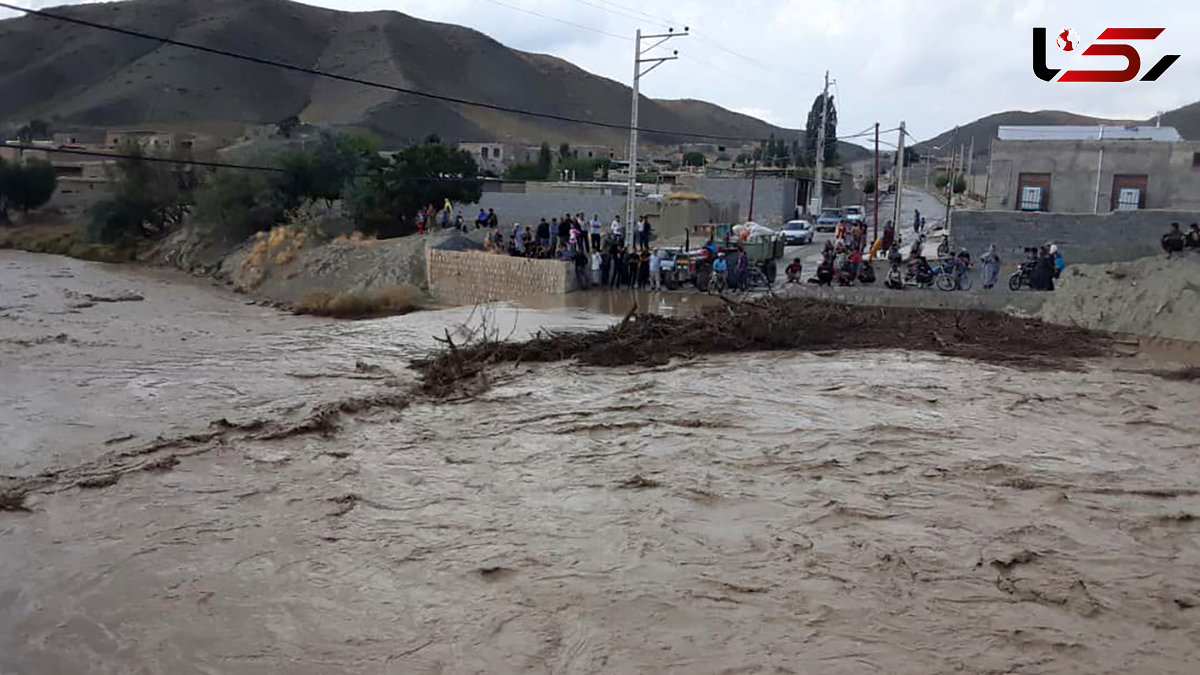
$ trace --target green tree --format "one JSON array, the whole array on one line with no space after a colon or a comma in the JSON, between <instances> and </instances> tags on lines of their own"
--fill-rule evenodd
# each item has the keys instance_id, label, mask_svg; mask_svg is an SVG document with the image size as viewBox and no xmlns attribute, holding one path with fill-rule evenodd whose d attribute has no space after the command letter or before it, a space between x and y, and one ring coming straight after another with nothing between
<instances>
[{"instance_id":1,"label":"green tree","mask_svg":"<svg viewBox=\"0 0 1200 675\"><path fill-rule=\"evenodd\" d=\"M191 165L162 160L188 160L191 156L185 151L177 151L169 156L148 158L136 143L121 148L126 157L119 160L112 197L96 204L92 211L87 235L94 241L109 243L159 235L180 224L192 205L194 191L199 183L199 176Z\"/></svg>"},{"instance_id":2,"label":"green tree","mask_svg":"<svg viewBox=\"0 0 1200 675\"><path fill-rule=\"evenodd\" d=\"M558 152L558 158L560 162L564 162L571 158L571 151L569 143L565 142L562 142L559 147Z\"/></svg>"},{"instance_id":3,"label":"green tree","mask_svg":"<svg viewBox=\"0 0 1200 675\"><path fill-rule=\"evenodd\" d=\"M542 181L548 178L552 169L553 162L553 158L549 144L543 141L539 150L539 155L536 165Z\"/></svg>"},{"instance_id":4,"label":"green tree","mask_svg":"<svg viewBox=\"0 0 1200 675\"><path fill-rule=\"evenodd\" d=\"M703 153L694 151L685 153L682 158L682 165L687 166L702 167L706 165L707 159Z\"/></svg>"},{"instance_id":5,"label":"green tree","mask_svg":"<svg viewBox=\"0 0 1200 675\"><path fill-rule=\"evenodd\" d=\"M967 182L965 176L960 174L955 177L953 188L954 194L961 194L965 192L967 188Z\"/></svg>"},{"instance_id":6,"label":"green tree","mask_svg":"<svg viewBox=\"0 0 1200 675\"><path fill-rule=\"evenodd\" d=\"M945 173L940 173L935 176L934 180L934 184L936 188L941 189L945 189L949 182L949 176Z\"/></svg>"},{"instance_id":7,"label":"green tree","mask_svg":"<svg viewBox=\"0 0 1200 675\"><path fill-rule=\"evenodd\" d=\"M18 209L24 212L41 207L49 201L53 194L57 184L57 178L52 165L46 161L31 159L21 163L7 163L0 159L0 222L8 222L8 209Z\"/></svg>"},{"instance_id":8,"label":"green tree","mask_svg":"<svg viewBox=\"0 0 1200 675\"><path fill-rule=\"evenodd\" d=\"M446 199L459 203L477 203L482 195L482 183L478 178L478 166L469 152L448 147L441 143L428 143L408 148L394 155L391 162L375 166L365 175L358 178L346 196L346 211L360 230L386 237L400 236L416 231L415 217L418 210L430 204L439 209Z\"/></svg>"},{"instance_id":9,"label":"green tree","mask_svg":"<svg viewBox=\"0 0 1200 675\"><path fill-rule=\"evenodd\" d=\"M285 199L272 181L272 177L262 172L231 169L218 169L195 194L197 221L209 230L229 242L240 242L257 232L268 230L285 219L287 212L284 205Z\"/></svg>"},{"instance_id":10,"label":"green tree","mask_svg":"<svg viewBox=\"0 0 1200 675\"><path fill-rule=\"evenodd\" d=\"M607 167L608 163L608 159L584 158L575 159L571 158L561 162L556 169L559 172L567 171L573 175L575 180L584 181L590 181L595 180L598 174L602 174Z\"/></svg>"},{"instance_id":11,"label":"green tree","mask_svg":"<svg viewBox=\"0 0 1200 675\"><path fill-rule=\"evenodd\" d=\"M810 166L815 165L816 161L823 99L823 95L817 94L807 119L805 134L805 150L804 157L805 164ZM831 94L828 98L828 112L826 117L824 159L826 166L834 166L837 161L837 113L833 98Z\"/></svg>"},{"instance_id":12,"label":"green tree","mask_svg":"<svg viewBox=\"0 0 1200 675\"><path fill-rule=\"evenodd\" d=\"M875 193L876 187L876 182L874 177L869 177L865 179L862 188L863 194L870 195Z\"/></svg>"},{"instance_id":13,"label":"green tree","mask_svg":"<svg viewBox=\"0 0 1200 675\"><path fill-rule=\"evenodd\" d=\"M292 210L314 200L324 200L329 204L342 197L344 191L359 173L378 160L378 139L368 134L333 134L325 133L315 150L285 156L282 160L283 173L277 178L277 188L283 197L285 209Z\"/></svg>"},{"instance_id":14,"label":"green tree","mask_svg":"<svg viewBox=\"0 0 1200 675\"><path fill-rule=\"evenodd\" d=\"M513 180L535 181L544 180L547 176L543 174L537 164L529 163L518 163L510 166L506 169L504 176L506 179Z\"/></svg>"}]
</instances>

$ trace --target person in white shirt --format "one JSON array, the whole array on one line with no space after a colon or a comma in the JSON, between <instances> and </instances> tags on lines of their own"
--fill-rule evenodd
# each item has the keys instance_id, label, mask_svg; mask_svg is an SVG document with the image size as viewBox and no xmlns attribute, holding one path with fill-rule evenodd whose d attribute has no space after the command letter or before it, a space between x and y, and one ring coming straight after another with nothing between
<instances>
[{"instance_id":1,"label":"person in white shirt","mask_svg":"<svg viewBox=\"0 0 1200 675\"><path fill-rule=\"evenodd\" d=\"M616 244L619 246L623 243L623 227L619 215L614 217L614 219L611 225L611 232Z\"/></svg>"},{"instance_id":2,"label":"person in white shirt","mask_svg":"<svg viewBox=\"0 0 1200 675\"><path fill-rule=\"evenodd\" d=\"M649 275L650 287L652 291L656 291L660 290L661 272L661 260L659 256L659 252L656 250L651 253L649 260Z\"/></svg>"},{"instance_id":3,"label":"person in white shirt","mask_svg":"<svg viewBox=\"0 0 1200 675\"><path fill-rule=\"evenodd\" d=\"M590 224L591 248L594 251L599 251L602 244L602 224L599 219L598 214L594 214L593 218Z\"/></svg>"},{"instance_id":4,"label":"person in white shirt","mask_svg":"<svg viewBox=\"0 0 1200 675\"><path fill-rule=\"evenodd\" d=\"M595 286L601 283L601 268L603 259L598 247L593 249L591 257L591 272L592 282Z\"/></svg>"}]
</instances>

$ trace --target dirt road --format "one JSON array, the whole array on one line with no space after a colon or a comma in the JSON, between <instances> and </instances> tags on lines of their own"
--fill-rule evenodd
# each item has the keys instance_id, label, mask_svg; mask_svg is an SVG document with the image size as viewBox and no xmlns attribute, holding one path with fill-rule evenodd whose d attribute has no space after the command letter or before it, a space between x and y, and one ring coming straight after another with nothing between
<instances>
[{"instance_id":1,"label":"dirt road","mask_svg":"<svg viewBox=\"0 0 1200 675\"><path fill-rule=\"evenodd\" d=\"M0 374L2 390L0 486L49 470L19 511L0 511L0 673L752 673L1191 673L1200 647L1200 488L1196 385L1134 372L1136 361L1096 361L1080 372L1031 372L906 352L737 354L654 368L595 369L565 363L501 369L494 387L478 399L438 403L387 397L413 382L405 361L433 344L431 336L468 319L470 310L431 312L372 322L333 323L281 315L180 277L149 275L54 258L5 253L0 262ZM498 311L493 322L520 333L540 325L595 327L614 318L580 311ZM297 429L315 404L357 399L329 424ZM87 301L86 294L111 298L134 292L145 300Z\"/></svg>"}]
</instances>

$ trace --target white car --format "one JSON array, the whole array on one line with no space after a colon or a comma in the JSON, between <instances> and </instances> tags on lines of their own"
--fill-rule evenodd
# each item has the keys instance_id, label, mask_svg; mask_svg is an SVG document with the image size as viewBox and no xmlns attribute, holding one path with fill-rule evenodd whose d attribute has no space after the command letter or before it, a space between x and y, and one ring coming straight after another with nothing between
<instances>
[{"instance_id":1,"label":"white car","mask_svg":"<svg viewBox=\"0 0 1200 675\"><path fill-rule=\"evenodd\" d=\"M865 209L861 206L848 206L843 209L842 215L844 219L853 222L865 222Z\"/></svg>"},{"instance_id":2,"label":"white car","mask_svg":"<svg viewBox=\"0 0 1200 675\"><path fill-rule=\"evenodd\" d=\"M792 220L785 224L779 232L786 246L787 245L797 245L812 244L814 237L814 232L812 224L806 220Z\"/></svg>"}]
</instances>

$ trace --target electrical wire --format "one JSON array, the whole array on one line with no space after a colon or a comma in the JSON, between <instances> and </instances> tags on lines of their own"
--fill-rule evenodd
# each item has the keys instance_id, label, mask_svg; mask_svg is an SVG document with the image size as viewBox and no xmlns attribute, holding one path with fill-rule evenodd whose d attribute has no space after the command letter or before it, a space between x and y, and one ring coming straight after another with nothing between
<instances>
[{"instance_id":1,"label":"electrical wire","mask_svg":"<svg viewBox=\"0 0 1200 675\"><path fill-rule=\"evenodd\" d=\"M0 1L0 7L39 17L153 41L235 59L325 78L382 89L432 100L557 121L625 131L632 131L631 125L585 119L552 113L542 112L444 95L357 78L245 54L85 20L44 11L24 8ZM698 139L759 142L762 137L737 136L668 130L643 127L636 127L640 133Z\"/></svg>"},{"instance_id":2,"label":"electrical wire","mask_svg":"<svg viewBox=\"0 0 1200 675\"><path fill-rule=\"evenodd\" d=\"M582 24L544 14L518 6L509 4L498 0L482 0L488 3L548 20L624 41L631 42L631 38L606 31Z\"/></svg>"}]
</instances>

